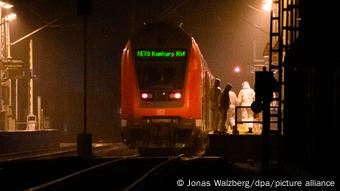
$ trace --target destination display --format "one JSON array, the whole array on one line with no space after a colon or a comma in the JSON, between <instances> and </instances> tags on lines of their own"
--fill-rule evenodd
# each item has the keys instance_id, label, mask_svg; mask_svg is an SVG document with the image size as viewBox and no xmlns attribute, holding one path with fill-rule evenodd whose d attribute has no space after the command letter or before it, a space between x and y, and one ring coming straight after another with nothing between
<instances>
[{"instance_id":1,"label":"destination display","mask_svg":"<svg viewBox=\"0 0 340 191\"><path fill-rule=\"evenodd\" d=\"M177 59L181 59L185 58L187 53L186 52L185 50L137 50L135 55L137 59L148 59L146 58L155 59L165 59L170 58Z\"/></svg>"}]
</instances>

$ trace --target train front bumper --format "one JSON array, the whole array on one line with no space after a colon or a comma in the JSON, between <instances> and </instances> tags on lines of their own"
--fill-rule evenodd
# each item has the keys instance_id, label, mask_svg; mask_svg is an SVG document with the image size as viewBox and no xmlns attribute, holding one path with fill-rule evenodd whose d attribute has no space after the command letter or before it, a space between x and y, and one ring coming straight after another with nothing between
<instances>
[{"instance_id":1,"label":"train front bumper","mask_svg":"<svg viewBox=\"0 0 340 191\"><path fill-rule=\"evenodd\" d=\"M162 148L184 148L190 140L194 131L192 130L196 129L196 119L186 119L178 117L145 117L137 120L126 120L126 122L122 123L122 137L124 142L128 145L135 147Z\"/></svg>"}]
</instances>

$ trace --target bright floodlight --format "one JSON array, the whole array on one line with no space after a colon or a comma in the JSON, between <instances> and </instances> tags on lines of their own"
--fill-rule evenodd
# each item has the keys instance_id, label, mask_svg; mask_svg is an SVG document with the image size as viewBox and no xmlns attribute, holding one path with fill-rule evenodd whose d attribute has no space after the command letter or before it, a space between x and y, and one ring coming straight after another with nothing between
<instances>
[{"instance_id":1,"label":"bright floodlight","mask_svg":"<svg viewBox=\"0 0 340 191\"><path fill-rule=\"evenodd\" d=\"M241 67L237 66L234 68L234 72L239 73L240 72L240 68Z\"/></svg>"},{"instance_id":2,"label":"bright floodlight","mask_svg":"<svg viewBox=\"0 0 340 191\"><path fill-rule=\"evenodd\" d=\"M13 7L13 5L2 1L0 1L0 8L3 8L8 9Z\"/></svg>"},{"instance_id":3,"label":"bright floodlight","mask_svg":"<svg viewBox=\"0 0 340 191\"><path fill-rule=\"evenodd\" d=\"M264 0L262 5L262 9L267 12L271 11L272 7L272 0Z\"/></svg>"},{"instance_id":4,"label":"bright floodlight","mask_svg":"<svg viewBox=\"0 0 340 191\"><path fill-rule=\"evenodd\" d=\"M7 21L10 21L16 19L16 14L14 13L12 13L3 18Z\"/></svg>"}]
</instances>

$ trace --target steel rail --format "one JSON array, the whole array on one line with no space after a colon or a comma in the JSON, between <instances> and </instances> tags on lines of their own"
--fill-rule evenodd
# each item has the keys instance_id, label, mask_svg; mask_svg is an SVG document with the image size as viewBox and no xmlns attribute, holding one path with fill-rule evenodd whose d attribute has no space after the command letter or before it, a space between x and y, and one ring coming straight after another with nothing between
<instances>
[{"instance_id":1,"label":"steel rail","mask_svg":"<svg viewBox=\"0 0 340 191\"><path fill-rule=\"evenodd\" d=\"M183 154L179 154L181 155L176 156L165 161L155 166L151 169L148 171L142 176L133 183L124 189L124 191L127 191L134 190L134 189L137 185L141 183L148 177L153 173L155 172L162 167L170 163L170 162L175 160L185 155Z\"/></svg>"},{"instance_id":2,"label":"steel rail","mask_svg":"<svg viewBox=\"0 0 340 191\"><path fill-rule=\"evenodd\" d=\"M77 176L91 171L107 165L110 165L117 162L128 159L136 157L138 155L131 155L133 156L128 156L106 162L90 167L73 173L62 177L48 182L37 186L26 189L26 191L35 191L48 188L48 187L53 186L69 179Z\"/></svg>"}]
</instances>

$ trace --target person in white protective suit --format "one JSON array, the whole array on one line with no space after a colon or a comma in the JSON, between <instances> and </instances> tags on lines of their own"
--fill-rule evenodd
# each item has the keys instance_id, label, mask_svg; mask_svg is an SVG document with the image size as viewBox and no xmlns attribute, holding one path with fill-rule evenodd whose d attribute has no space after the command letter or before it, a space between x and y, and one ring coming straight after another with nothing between
<instances>
[{"instance_id":1,"label":"person in white protective suit","mask_svg":"<svg viewBox=\"0 0 340 191\"><path fill-rule=\"evenodd\" d=\"M252 89L247 81L244 81L242 84L242 88L239 93L238 96L238 100L241 106L251 106L252 102L255 101L255 91ZM242 121L254 121L254 114L250 107L248 108L241 108L241 117ZM253 123L246 123L248 127L248 133L252 133L253 127Z\"/></svg>"},{"instance_id":2,"label":"person in white protective suit","mask_svg":"<svg viewBox=\"0 0 340 191\"><path fill-rule=\"evenodd\" d=\"M235 92L231 90L229 92L230 106L229 104L228 115L227 113L228 117L227 122L229 127L232 129L232 133L234 134L238 134L238 131L236 126L235 125L235 108L237 104L238 106L238 98Z\"/></svg>"}]
</instances>

